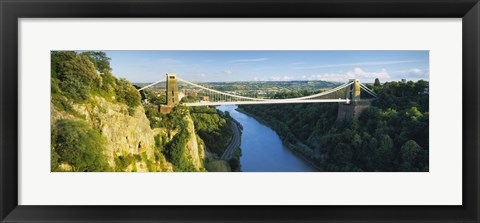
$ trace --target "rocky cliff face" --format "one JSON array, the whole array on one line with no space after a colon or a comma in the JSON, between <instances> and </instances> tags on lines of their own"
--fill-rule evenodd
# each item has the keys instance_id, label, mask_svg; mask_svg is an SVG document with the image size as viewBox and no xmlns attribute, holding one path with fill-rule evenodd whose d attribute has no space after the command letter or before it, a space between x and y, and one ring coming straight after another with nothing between
<instances>
[{"instance_id":1,"label":"rocky cliff face","mask_svg":"<svg viewBox=\"0 0 480 223\"><path fill-rule=\"evenodd\" d=\"M172 138L177 133L172 130L162 129L151 129L149 121L145 115L143 107L139 106L129 112L128 106L124 104L110 102L101 97L95 96L88 103L82 104L74 104L74 108L77 113L77 115L57 110L52 104L51 109L51 124L61 119L82 119L86 121L95 128L100 130L101 134L106 137L108 141L104 153L107 157L109 165L113 167L116 171L137 171L141 172L152 171L173 171L172 164L167 161L163 156L155 158L155 141L154 136L158 134L169 134ZM190 116L183 117L188 121L188 127L189 137L186 150L187 155L197 170L203 169L204 149L197 139L193 122ZM116 160L119 157L137 157L134 162L120 170L116 166Z\"/></svg>"},{"instance_id":2,"label":"rocky cliff face","mask_svg":"<svg viewBox=\"0 0 480 223\"><path fill-rule=\"evenodd\" d=\"M203 143L199 143L199 137L196 136L194 124L192 118L189 116L184 117L187 119L188 127L189 139L187 145L186 151L186 155L192 160L192 163L197 170L201 170L203 167L203 160L205 159L205 155Z\"/></svg>"},{"instance_id":3,"label":"rocky cliff face","mask_svg":"<svg viewBox=\"0 0 480 223\"><path fill-rule=\"evenodd\" d=\"M183 118L186 124L186 129L188 137L185 150L185 155L192 164L197 171L204 171L204 167L203 163L206 158L206 151L204 143L196 133L194 123L189 113L183 113ZM174 129L158 128L153 129L155 135L166 135L171 136L165 140L167 143L177 136L179 131Z\"/></svg>"}]
</instances>

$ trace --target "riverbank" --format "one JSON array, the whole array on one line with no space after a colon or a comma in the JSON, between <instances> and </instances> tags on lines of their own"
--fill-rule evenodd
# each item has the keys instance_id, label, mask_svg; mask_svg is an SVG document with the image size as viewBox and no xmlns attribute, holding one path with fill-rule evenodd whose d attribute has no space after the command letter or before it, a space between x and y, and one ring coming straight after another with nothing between
<instances>
[{"instance_id":1,"label":"riverbank","mask_svg":"<svg viewBox=\"0 0 480 223\"><path fill-rule=\"evenodd\" d=\"M256 119L250 116L235 110L238 106L230 105L216 107L218 110L226 112L228 111L231 117L239 122L244 127L242 133L241 140L241 154L240 158L241 170L243 172L319 172L316 168L297 155L283 144L281 139L275 131L269 127L261 123Z\"/></svg>"},{"instance_id":2,"label":"riverbank","mask_svg":"<svg viewBox=\"0 0 480 223\"><path fill-rule=\"evenodd\" d=\"M305 149L306 148L311 151L313 151L313 149L312 149L298 140L297 141L296 143L300 145L298 146L294 145L295 144L287 143L283 142L283 138L279 135L280 139L282 139L282 144L291 151L298 157L302 159L302 160L306 162L319 171L322 171L322 168L315 164L313 160L311 160L308 154L304 154L306 153ZM244 110L239 107L235 109L236 111L244 114L249 116L253 118L262 124L270 128L274 131L272 127L270 127L269 123L259 117ZM305 148L301 149L298 147L300 146Z\"/></svg>"}]
</instances>

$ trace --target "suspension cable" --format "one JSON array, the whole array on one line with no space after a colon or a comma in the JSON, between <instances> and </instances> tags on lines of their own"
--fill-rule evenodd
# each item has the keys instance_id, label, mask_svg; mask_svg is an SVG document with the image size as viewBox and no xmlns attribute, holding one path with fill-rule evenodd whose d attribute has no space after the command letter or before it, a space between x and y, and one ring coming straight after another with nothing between
<instances>
[{"instance_id":1,"label":"suspension cable","mask_svg":"<svg viewBox=\"0 0 480 223\"><path fill-rule=\"evenodd\" d=\"M155 82L139 89L137 90L140 91L141 91L152 86L157 84L166 80L167 79L162 79L162 80Z\"/></svg>"},{"instance_id":2,"label":"suspension cable","mask_svg":"<svg viewBox=\"0 0 480 223\"><path fill-rule=\"evenodd\" d=\"M378 96L378 95L367 87L361 83L360 82L360 87L366 91L366 92L371 94L373 96L377 98Z\"/></svg>"}]
</instances>

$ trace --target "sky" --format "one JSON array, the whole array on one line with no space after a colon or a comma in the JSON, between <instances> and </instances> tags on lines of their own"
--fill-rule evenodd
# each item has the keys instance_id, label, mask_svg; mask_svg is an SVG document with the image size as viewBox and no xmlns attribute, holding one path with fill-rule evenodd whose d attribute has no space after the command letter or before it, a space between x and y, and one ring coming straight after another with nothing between
<instances>
[{"instance_id":1,"label":"sky","mask_svg":"<svg viewBox=\"0 0 480 223\"><path fill-rule=\"evenodd\" d=\"M372 83L375 78L379 78L381 82L405 79L410 80L429 79L429 51L248 51L243 51L104 51L111 60L111 65L114 76L123 77L135 83L146 83L164 79L166 73L175 73L180 78L194 82L204 82L261 81L323 80L327 81L346 82L350 79L356 78L365 83Z\"/></svg>"}]
</instances>

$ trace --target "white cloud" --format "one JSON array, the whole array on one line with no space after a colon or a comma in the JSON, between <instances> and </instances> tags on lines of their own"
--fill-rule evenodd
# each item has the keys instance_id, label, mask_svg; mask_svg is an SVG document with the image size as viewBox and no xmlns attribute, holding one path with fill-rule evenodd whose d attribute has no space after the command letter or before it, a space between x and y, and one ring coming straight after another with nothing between
<instances>
[{"instance_id":1,"label":"white cloud","mask_svg":"<svg viewBox=\"0 0 480 223\"><path fill-rule=\"evenodd\" d=\"M259 62L267 60L267 58L253 58L251 59L243 59L233 60L229 62L231 63L244 63Z\"/></svg>"},{"instance_id":2,"label":"white cloud","mask_svg":"<svg viewBox=\"0 0 480 223\"><path fill-rule=\"evenodd\" d=\"M269 76L271 77L264 78L254 77L254 81L290 81L294 79L293 77L289 76Z\"/></svg>"},{"instance_id":3,"label":"white cloud","mask_svg":"<svg viewBox=\"0 0 480 223\"><path fill-rule=\"evenodd\" d=\"M429 75L429 71L428 69L413 68L406 70L400 70L395 72L398 73L401 78L410 79L427 79Z\"/></svg>"},{"instance_id":4,"label":"white cloud","mask_svg":"<svg viewBox=\"0 0 480 223\"><path fill-rule=\"evenodd\" d=\"M305 62L296 62L288 64L292 66L305 64Z\"/></svg>"},{"instance_id":5,"label":"white cloud","mask_svg":"<svg viewBox=\"0 0 480 223\"><path fill-rule=\"evenodd\" d=\"M378 78L382 80L388 80L391 78L389 74L386 69L381 69L380 71L374 72L368 72L358 67L357 67L352 70L347 72L332 73L328 73L316 74L308 76L303 76L302 79L307 80L321 80L328 81L345 82L349 80L350 79L359 79L360 81L367 82L371 82L376 78Z\"/></svg>"},{"instance_id":6,"label":"white cloud","mask_svg":"<svg viewBox=\"0 0 480 223\"><path fill-rule=\"evenodd\" d=\"M422 70L417 68L414 68L410 70L414 73L422 73Z\"/></svg>"},{"instance_id":7,"label":"white cloud","mask_svg":"<svg viewBox=\"0 0 480 223\"><path fill-rule=\"evenodd\" d=\"M225 70L223 71L224 73L229 75L233 73L231 70Z\"/></svg>"},{"instance_id":8,"label":"white cloud","mask_svg":"<svg viewBox=\"0 0 480 223\"><path fill-rule=\"evenodd\" d=\"M288 81L293 80L293 77L287 76L273 76L268 79L271 81Z\"/></svg>"},{"instance_id":9,"label":"white cloud","mask_svg":"<svg viewBox=\"0 0 480 223\"><path fill-rule=\"evenodd\" d=\"M304 67L298 67L293 69L311 69L324 68L343 67L362 66L367 66L382 65L399 64L404 63L419 62L417 61L411 60L408 60L404 61L379 61L361 62L355 63L335 64L324 64L312 66Z\"/></svg>"},{"instance_id":10,"label":"white cloud","mask_svg":"<svg viewBox=\"0 0 480 223\"><path fill-rule=\"evenodd\" d=\"M396 71L401 74L420 74L420 75L425 73L426 71L427 70L423 70L419 68L413 68L406 70L404 70Z\"/></svg>"}]
</instances>

